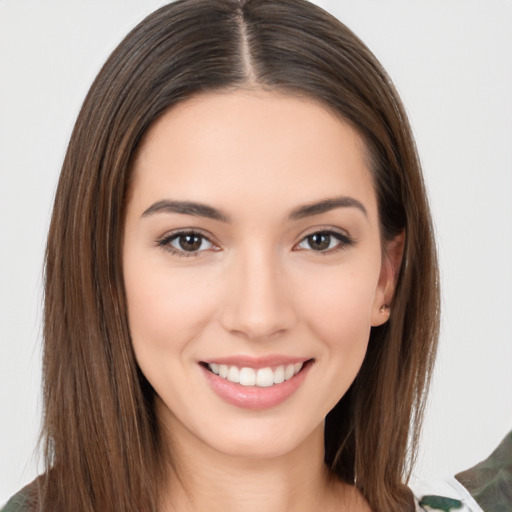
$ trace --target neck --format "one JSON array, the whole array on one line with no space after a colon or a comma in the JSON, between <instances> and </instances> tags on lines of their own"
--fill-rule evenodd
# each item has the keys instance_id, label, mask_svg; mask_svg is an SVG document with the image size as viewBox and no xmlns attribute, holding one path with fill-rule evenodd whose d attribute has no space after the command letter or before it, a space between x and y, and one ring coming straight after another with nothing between
<instances>
[{"instance_id":1,"label":"neck","mask_svg":"<svg viewBox=\"0 0 512 512\"><path fill-rule=\"evenodd\" d=\"M169 512L186 510L191 512L208 510L212 512L260 512L263 504L266 512L292 511L297 512L359 510L366 510L355 489L332 478L323 461L324 448L323 423L304 442L289 453L273 457L257 458L243 458L221 453L204 444L184 429L180 432L173 432L172 438L180 442L172 442L172 466L169 477L169 483L162 509Z\"/></svg>"}]
</instances>

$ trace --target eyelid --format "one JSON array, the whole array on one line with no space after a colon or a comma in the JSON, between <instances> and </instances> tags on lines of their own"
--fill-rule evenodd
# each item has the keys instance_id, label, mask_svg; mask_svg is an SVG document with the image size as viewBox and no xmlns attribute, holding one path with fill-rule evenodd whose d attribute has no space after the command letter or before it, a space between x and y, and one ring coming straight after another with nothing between
<instances>
[{"instance_id":1,"label":"eyelid","mask_svg":"<svg viewBox=\"0 0 512 512\"><path fill-rule=\"evenodd\" d=\"M315 226L307 229L300 235L299 240L300 241L307 237L317 233L327 233L341 236L348 239L353 239L350 235L347 230L329 225L321 225L319 226Z\"/></svg>"},{"instance_id":2,"label":"eyelid","mask_svg":"<svg viewBox=\"0 0 512 512\"><path fill-rule=\"evenodd\" d=\"M306 251L315 252L319 254L331 254L339 250L345 249L355 244L356 240L345 230L329 226L316 226L311 228L302 234L300 238L293 247L293 250L299 251L303 250ZM321 251L316 251L312 249L303 249L297 247L301 244L309 237L316 234L327 234L337 239L340 242L333 248Z\"/></svg>"},{"instance_id":3,"label":"eyelid","mask_svg":"<svg viewBox=\"0 0 512 512\"><path fill-rule=\"evenodd\" d=\"M211 250L216 251L220 250L220 246L214 239L212 235L199 228L179 228L166 233L156 240L156 245L160 248L169 252L174 255L184 257L195 257L200 255L203 253ZM212 248L194 251L186 251L171 246L170 242L180 237L180 236L191 235L191 234L198 235L209 242L213 246Z\"/></svg>"},{"instance_id":4,"label":"eyelid","mask_svg":"<svg viewBox=\"0 0 512 512\"><path fill-rule=\"evenodd\" d=\"M350 235L346 229L339 228L331 226L315 226L308 229L302 233L299 238L297 243L299 243L309 236L314 235L317 233L326 233L332 235L337 236L350 241L355 242L355 239Z\"/></svg>"}]
</instances>

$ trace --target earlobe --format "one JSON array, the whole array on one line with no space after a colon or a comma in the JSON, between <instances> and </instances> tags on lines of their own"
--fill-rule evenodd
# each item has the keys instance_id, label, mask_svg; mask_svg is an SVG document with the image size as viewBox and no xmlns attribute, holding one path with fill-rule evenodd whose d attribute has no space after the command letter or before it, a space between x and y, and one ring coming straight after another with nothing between
<instances>
[{"instance_id":1,"label":"earlobe","mask_svg":"<svg viewBox=\"0 0 512 512\"><path fill-rule=\"evenodd\" d=\"M375 327L386 323L389 319L391 311L389 304L382 304L375 312L375 305L374 309L372 321L372 326Z\"/></svg>"},{"instance_id":2,"label":"earlobe","mask_svg":"<svg viewBox=\"0 0 512 512\"><path fill-rule=\"evenodd\" d=\"M391 312L391 305L398 277L403 255L405 239L405 233L402 232L386 244L383 250L381 269L373 306L372 319L372 326L378 326L383 324L389 319Z\"/></svg>"}]
</instances>

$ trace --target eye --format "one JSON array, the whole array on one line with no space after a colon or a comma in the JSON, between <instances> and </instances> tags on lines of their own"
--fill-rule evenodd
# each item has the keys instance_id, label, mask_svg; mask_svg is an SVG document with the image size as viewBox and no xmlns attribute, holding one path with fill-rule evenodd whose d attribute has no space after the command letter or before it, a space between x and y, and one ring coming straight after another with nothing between
<instances>
[{"instance_id":1,"label":"eye","mask_svg":"<svg viewBox=\"0 0 512 512\"><path fill-rule=\"evenodd\" d=\"M170 252L179 256L193 256L197 255L201 252L217 248L206 236L200 233L191 231L189 232L178 232L165 237L158 241L158 246L162 247Z\"/></svg>"},{"instance_id":2,"label":"eye","mask_svg":"<svg viewBox=\"0 0 512 512\"><path fill-rule=\"evenodd\" d=\"M318 231L310 234L303 239L296 246L297 249L302 250L310 250L318 252L325 252L323 253L332 252L347 247L353 244L353 240L349 238L349 237L338 232L325 230L326 231Z\"/></svg>"}]
</instances>

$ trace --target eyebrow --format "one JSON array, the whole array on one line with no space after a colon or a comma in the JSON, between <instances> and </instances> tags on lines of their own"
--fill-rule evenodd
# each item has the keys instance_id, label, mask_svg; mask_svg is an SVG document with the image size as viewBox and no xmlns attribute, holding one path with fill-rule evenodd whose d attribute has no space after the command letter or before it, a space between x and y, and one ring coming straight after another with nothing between
<instances>
[{"instance_id":1,"label":"eyebrow","mask_svg":"<svg viewBox=\"0 0 512 512\"><path fill-rule=\"evenodd\" d=\"M202 203L187 201L159 200L143 212L142 217L153 215L157 213L175 213L203 217L228 223L232 221L227 214L216 208ZM290 213L289 218L292 220L299 220L308 217L325 213L337 208L344 208L351 207L359 209L367 217L367 210L361 202L354 198L346 196L340 196L304 205L296 208Z\"/></svg>"},{"instance_id":2,"label":"eyebrow","mask_svg":"<svg viewBox=\"0 0 512 512\"><path fill-rule=\"evenodd\" d=\"M149 216L158 213L174 213L197 216L203 217L224 222L230 222L229 216L217 209L213 207L200 203L188 201L181 201L161 200L152 205L143 212L142 217Z\"/></svg>"},{"instance_id":3,"label":"eyebrow","mask_svg":"<svg viewBox=\"0 0 512 512\"><path fill-rule=\"evenodd\" d=\"M325 213L337 208L342 208L351 207L359 209L366 217L368 214L366 209L362 203L356 199L348 196L340 196L301 206L293 210L290 215L290 219L297 220L307 217Z\"/></svg>"}]
</instances>

